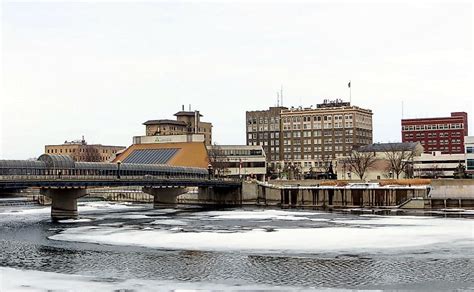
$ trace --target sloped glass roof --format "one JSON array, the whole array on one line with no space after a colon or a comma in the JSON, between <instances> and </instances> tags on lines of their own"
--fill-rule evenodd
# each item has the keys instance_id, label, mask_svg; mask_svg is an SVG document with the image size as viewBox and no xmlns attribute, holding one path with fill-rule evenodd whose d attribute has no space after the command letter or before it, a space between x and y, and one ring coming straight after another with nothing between
<instances>
[{"instance_id":1,"label":"sloped glass roof","mask_svg":"<svg viewBox=\"0 0 474 292\"><path fill-rule=\"evenodd\" d=\"M123 161L124 163L145 164L165 164L178 152L179 148L166 148L164 149L139 149L135 150Z\"/></svg>"}]
</instances>

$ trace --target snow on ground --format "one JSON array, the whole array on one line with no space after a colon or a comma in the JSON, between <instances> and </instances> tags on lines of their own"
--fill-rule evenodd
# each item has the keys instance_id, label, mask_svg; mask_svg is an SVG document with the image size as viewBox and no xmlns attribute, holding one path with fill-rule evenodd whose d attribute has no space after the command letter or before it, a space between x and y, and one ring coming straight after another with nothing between
<instances>
[{"instance_id":1,"label":"snow on ground","mask_svg":"<svg viewBox=\"0 0 474 292\"><path fill-rule=\"evenodd\" d=\"M407 248L418 248L429 245L441 245L447 243L451 244L457 242L465 244L474 244L473 232L474 228L474 220L405 216L364 216L364 217L330 220L329 224L322 226L315 221L315 228L304 227L264 229L255 227L250 231L248 227L235 230L227 230L201 231L190 228L168 229L164 228L144 231L139 228L131 226L121 227L110 226L69 228L49 238L55 240L74 241L118 245L130 245L154 248L194 250L239 250L269 252L284 252L315 253L323 251L355 251ZM227 211L228 215L221 213L217 215L226 218L250 218L254 211ZM197 216L196 220L202 219Z\"/></svg>"},{"instance_id":2,"label":"snow on ground","mask_svg":"<svg viewBox=\"0 0 474 292\"><path fill-rule=\"evenodd\" d=\"M112 281L109 279L102 279L97 277L65 274L27 270L21 270L10 268L0 267L0 291L26 291L30 292L35 291L91 291L173 291L232 291L255 290L287 291L291 288L285 287L278 287L259 285L244 285L220 284L201 282L177 282L157 280L152 280L132 279ZM332 291L328 289L324 291Z\"/></svg>"}]
</instances>

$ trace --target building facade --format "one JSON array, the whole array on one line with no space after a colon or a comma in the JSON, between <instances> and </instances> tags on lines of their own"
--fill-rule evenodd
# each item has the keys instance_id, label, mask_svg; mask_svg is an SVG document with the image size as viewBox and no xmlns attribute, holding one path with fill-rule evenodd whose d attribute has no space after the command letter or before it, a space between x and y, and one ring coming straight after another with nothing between
<instances>
[{"instance_id":1,"label":"building facade","mask_svg":"<svg viewBox=\"0 0 474 292\"><path fill-rule=\"evenodd\" d=\"M282 160L280 153L280 146L282 143L281 137L280 118L281 111L287 109L286 107L271 107L267 110L253 111L246 111L246 143L250 146L262 146L265 152L267 161L273 163Z\"/></svg>"},{"instance_id":2,"label":"building facade","mask_svg":"<svg viewBox=\"0 0 474 292\"><path fill-rule=\"evenodd\" d=\"M300 166L303 172L307 172L311 169L322 171L327 168L329 164L338 158L349 155L353 149L373 142L372 119L372 111L367 109L363 109L356 106L352 106L347 102L342 102L341 100L331 101L326 100L325 102L316 106L316 108L290 108L281 112L281 134L283 142L280 148L282 160L286 163L296 164Z\"/></svg>"},{"instance_id":3,"label":"building facade","mask_svg":"<svg viewBox=\"0 0 474 292\"><path fill-rule=\"evenodd\" d=\"M464 165L465 161L465 153L457 154L453 154L443 153L440 151L433 151L430 153L424 153L420 156L414 158L413 164L414 176L421 178L454 178L459 169L459 167Z\"/></svg>"},{"instance_id":4,"label":"building facade","mask_svg":"<svg viewBox=\"0 0 474 292\"><path fill-rule=\"evenodd\" d=\"M200 134L204 135L206 145L212 145L212 123L204 122L200 120L202 116L199 111L185 111L183 106L182 110L174 114L176 116L176 120L163 119L157 120L149 120L143 123L146 127L146 136L158 136L179 135Z\"/></svg>"},{"instance_id":5,"label":"building facade","mask_svg":"<svg viewBox=\"0 0 474 292\"><path fill-rule=\"evenodd\" d=\"M261 111L246 111L247 137L247 145L261 145L265 151L271 172L275 172L276 168L280 171L289 165L298 168L300 172L306 173L311 170L324 171L332 161L339 157L349 155L353 148L373 143L372 120L372 110L359 108L341 100L330 101L326 99L322 104L318 104L315 108L301 108L271 107L267 110Z\"/></svg>"},{"instance_id":6,"label":"building facade","mask_svg":"<svg viewBox=\"0 0 474 292\"><path fill-rule=\"evenodd\" d=\"M230 145L213 145L207 147L210 162L213 167L214 173L219 176L232 177L242 177L240 178L252 177L264 181L267 169L266 164L266 157L262 146Z\"/></svg>"},{"instance_id":7,"label":"building facade","mask_svg":"<svg viewBox=\"0 0 474 292\"><path fill-rule=\"evenodd\" d=\"M465 167L466 172L470 177L474 177L474 136L466 136L464 140L465 142Z\"/></svg>"},{"instance_id":8,"label":"building facade","mask_svg":"<svg viewBox=\"0 0 474 292\"><path fill-rule=\"evenodd\" d=\"M62 144L56 145L45 145L45 154L51 154L66 155L71 157L74 161L91 162L110 162L115 158L117 154L124 150L127 147L121 146L112 146L97 144L88 144L82 137L82 140L66 141Z\"/></svg>"},{"instance_id":9,"label":"building facade","mask_svg":"<svg viewBox=\"0 0 474 292\"><path fill-rule=\"evenodd\" d=\"M430 153L434 151L450 154L459 154L464 153L464 136L468 136L468 117L466 112L452 112L450 117L425 118L409 119L402 119L401 122L402 129L401 133L403 142L420 142L423 146L426 153Z\"/></svg>"}]
</instances>

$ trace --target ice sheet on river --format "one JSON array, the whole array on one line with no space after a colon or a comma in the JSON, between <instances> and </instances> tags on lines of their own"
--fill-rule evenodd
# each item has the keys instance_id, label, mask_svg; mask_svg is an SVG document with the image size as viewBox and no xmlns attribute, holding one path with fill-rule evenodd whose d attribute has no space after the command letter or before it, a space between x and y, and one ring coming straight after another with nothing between
<instances>
[{"instance_id":1,"label":"ice sheet on river","mask_svg":"<svg viewBox=\"0 0 474 292\"><path fill-rule=\"evenodd\" d=\"M120 203L114 203L98 201L99 202L78 202L78 211L79 213L87 211L110 210L119 210L137 208L142 208L143 206L129 204L124 202ZM51 214L51 206L37 207L32 207L20 208L16 206L13 208L0 208L0 215L21 215L44 214Z\"/></svg>"},{"instance_id":2,"label":"ice sheet on river","mask_svg":"<svg viewBox=\"0 0 474 292\"><path fill-rule=\"evenodd\" d=\"M241 285L206 283L197 283L134 279L121 280L108 278L104 279L96 277L55 273L27 270L21 270L10 268L0 267L0 291L89 291L170 291L232 291L255 290L287 291L291 288L285 287L279 287L260 285ZM330 291L333 289L322 289L325 291ZM306 291L303 289L298 289L298 291Z\"/></svg>"},{"instance_id":3,"label":"ice sheet on river","mask_svg":"<svg viewBox=\"0 0 474 292\"><path fill-rule=\"evenodd\" d=\"M231 250L273 252L281 252L316 253L324 251L355 251L410 248L420 248L431 245L442 246L456 244L473 244L474 220L408 216L404 217L376 216L345 217L331 220L323 225L319 222L309 223L315 226L296 227L289 226L274 228L262 228L245 226L245 220L255 220L255 212L249 211L224 211L217 213L196 213L195 220L208 219L238 218L241 229L206 230L195 229L191 226L177 229L172 226L144 230L142 226L86 226L67 229L56 235L51 236L50 239L104 244L141 246L151 248L197 250L217 250L222 251ZM271 217L277 220L282 216L296 216L298 212L293 212L279 211L276 219L270 210ZM316 221L319 213L309 214L303 214ZM246 218L244 212L248 213Z\"/></svg>"}]
</instances>

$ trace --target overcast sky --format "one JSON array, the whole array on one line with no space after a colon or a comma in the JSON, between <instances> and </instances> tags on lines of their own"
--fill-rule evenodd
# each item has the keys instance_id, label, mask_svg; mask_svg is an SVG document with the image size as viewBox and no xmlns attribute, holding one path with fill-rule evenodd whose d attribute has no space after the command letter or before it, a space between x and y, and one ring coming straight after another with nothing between
<instances>
[{"instance_id":1,"label":"overcast sky","mask_svg":"<svg viewBox=\"0 0 474 292\"><path fill-rule=\"evenodd\" d=\"M149 119L171 118L184 104L202 112L204 121L213 122L213 140L221 144L245 144L245 111L263 109L276 104L276 93L283 84L285 106L313 105L325 99L348 98L347 82L352 79L352 103L373 110L374 142L399 141L403 100L405 117L449 116L451 111L468 111L472 136L474 126L472 4L468 2L382 4L372 3L289 2L276 4L245 2L224 4L197 2L91 2L74 3L58 2L23 3L2 1L2 70L0 159L23 159L40 156L46 144L59 144L67 140L79 139L83 134L89 143L129 146L135 135L144 135L143 122Z\"/></svg>"}]
</instances>

